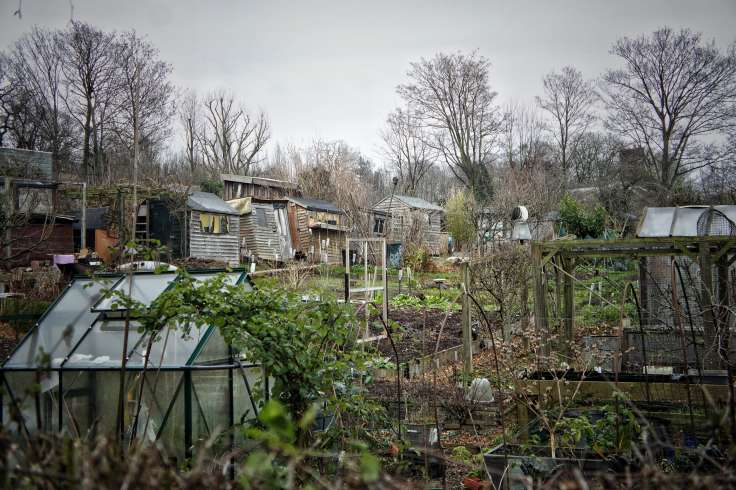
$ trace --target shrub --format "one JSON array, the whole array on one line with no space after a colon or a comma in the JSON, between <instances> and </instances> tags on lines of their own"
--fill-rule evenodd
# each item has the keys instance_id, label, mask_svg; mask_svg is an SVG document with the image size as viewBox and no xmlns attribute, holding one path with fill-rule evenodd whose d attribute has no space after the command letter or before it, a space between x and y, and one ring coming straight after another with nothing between
<instances>
[{"instance_id":1,"label":"shrub","mask_svg":"<svg viewBox=\"0 0 736 490\"><path fill-rule=\"evenodd\" d=\"M585 207L568 194L564 195L560 203L560 224L568 234L573 234L580 238L598 238L604 233L606 220L606 211L602 206L598 205L591 209Z\"/></svg>"},{"instance_id":2,"label":"shrub","mask_svg":"<svg viewBox=\"0 0 736 490\"><path fill-rule=\"evenodd\" d=\"M403 260L404 266L409 267L414 271L420 272L425 271L429 268L430 260L431 260L429 251L425 246L409 244L406 247L403 254Z\"/></svg>"}]
</instances>

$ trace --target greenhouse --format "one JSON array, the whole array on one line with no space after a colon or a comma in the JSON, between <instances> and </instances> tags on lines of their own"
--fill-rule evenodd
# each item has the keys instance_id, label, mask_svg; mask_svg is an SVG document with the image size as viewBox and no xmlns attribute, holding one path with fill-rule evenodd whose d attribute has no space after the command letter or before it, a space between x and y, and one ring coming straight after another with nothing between
<instances>
[{"instance_id":1,"label":"greenhouse","mask_svg":"<svg viewBox=\"0 0 736 490\"><path fill-rule=\"evenodd\" d=\"M178 279L178 272L153 273L139 272L126 275L107 275L93 279L85 277L73 280L10 355L0 371L2 378L0 423L21 435L40 431L60 431L79 437L118 433L125 439L157 444L178 460L189 456L198 442L220 434L216 442L224 447L235 445L238 434L228 428L254 416L256 412L256 389L269 390L259 366L248 362L243 353L235 353L225 342L218 329L211 326L193 327L185 336L180 329L172 328L157 332L152 340L148 364L144 356L152 335L139 332L134 318L129 322L124 386L121 394L121 361L125 337L125 313L104 290L120 291L147 306ZM228 282L250 289L251 284L244 271L226 272ZM198 281L217 276L217 270L190 274ZM125 399L122 422L118 414L120 394Z\"/></svg>"}]
</instances>

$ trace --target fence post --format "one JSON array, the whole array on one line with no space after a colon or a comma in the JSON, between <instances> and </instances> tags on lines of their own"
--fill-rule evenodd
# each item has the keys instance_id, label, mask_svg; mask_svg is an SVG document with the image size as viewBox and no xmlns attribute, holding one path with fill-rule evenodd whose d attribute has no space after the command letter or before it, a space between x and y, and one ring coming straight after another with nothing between
<instances>
[{"instance_id":1,"label":"fence post","mask_svg":"<svg viewBox=\"0 0 736 490\"><path fill-rule=\"evenodd\" d=\"M564 327L564 352L572 354L572 346L574 339L574 287L572 274L574 273L574 259L570 257L563 257L561 262L565 273L563 281L564 311L563 323Z\"/></svg>"},{"instance_id":2,"label":"fence post","mask_svg":"<svg viewBox=\"0 0 736 490\"><path fill-rule=\"evenodd\" d=\"M463 371L466 376L466 381L472 372L472 343L471 318L469 292L470 286L470 264L465 261L462 265L463 298L462 300L462 324L463 346Z\"/></svg>"},{"instance_id":3,"label":"fence post","mask_svg":"<svg viewBox=\"0 0 736 490\"><path fill-rule=\"evenodd\" d=\"M704 368L709 369L717 369L719 364L717 354L712 354L719 351L714 348L718 342L713 308L714 300L713 294L712 261L709 246L706 242L699 243L699 261L701 284L701 299L703 320L704 354L703 358Z\"/></svg>"},{"instance_id":4,"label":"fence post","mask_svg":"<svg viewBox=\"0 0 736 490\"><path fill-rule=\"evenodd\" d=\"M546 287L542 262L542 251L540 246L533 241L531 247L532 261L532 273L534 281L534 317L537 334L540 338L541 343L540 347L543 352L546 352L547 343L546 342L548 332L547 323Z\"/></svg>"}]
</instances>

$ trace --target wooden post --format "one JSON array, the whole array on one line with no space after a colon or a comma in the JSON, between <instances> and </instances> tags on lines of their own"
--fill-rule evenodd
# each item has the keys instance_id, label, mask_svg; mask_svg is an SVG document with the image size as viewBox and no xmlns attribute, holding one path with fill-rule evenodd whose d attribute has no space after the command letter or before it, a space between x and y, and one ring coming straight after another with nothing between
<instances>
[{"instance_id":1,"label":"wooden post","mask_svg":"<svg viewBox=\"0 0 736 490\"><path fill-rule=\"evenodd\" d=\"M350 238L346 236L346 245L344 257L344 298L346 304L350 302L349 284L350 280L350 269L351 265L350 258Z\"/></svg>"},{"instance_id":2,"label":"wooden post","mask_svg":"<svg viewBox=\"0 0 736 490\"><path fill-rule=\"evenodd\" d=\"M470 286L470 272L469 263L465 261L462 266L463 295L462 304L462 325L463 347L463 373L467 376L466 381L472 373L472 341L471 318L469 292Z\"/></svg>"},{"instance_id":3,"label":"wooden post","mask_svg":"<svg viewBox=\"0 0 736 490\"><path fill-rule=\"evenodd\" d=\"M570 257L563 257L561 262L565 273L563 280L563 299L564 303L563 314L563 336L565 344L564 351L571 355L572 349L572 345L574 341L574 287L572 275L574 271L574 259Z\"/></svg>"},{"instance_id":4,"label":"wooden post","mask_svg":"<svg viewBox=\"0 0 736 490\"><path fill-rule=\"evenodd\" d=\"M713 294L712 263L709 246L706 242L699 245L699 259L701 286L701 300L703 320L704 353L703 360L705 369L716 369L718 365L717 355L713 354L717 340L718 342L713 309Z\"/></svg>"},{"instance_id":5,"label":"wooden post","mask_svg":"<svg viewBox=\"0 0 736 490\"><path fill-rule=\"evenodd\" d=\"M4 179L4 186L6 202L6 225L5 236L4 238L6 242L6 259L10 259L12 256L12 235L10 223L15 210L12 183L12 179L6 176Z\"/></svg>"},{"instance_id":6,"label":"wooden post","mask_svg":"<svg viewBox=\"0 0 736 490\"><path fill-rule=\"evenodd\" d=\"M639 257L639 283L640 297L641 323L642 323L641 328L647 327L650 323L648 295L648 283L649 285L648 276L647 257Z\"/></svg>"},{"instance_id":7,"label":"wooden post","mask_svg":"<svg viewBox=\"0 0 736 490\"><path fill-rule=\"evenodd\" d=\"M542 262L542 251L540 246L536 243L532 242L531 250L532 260L532 273L534 284L534 308L535 324L537 332L541 339L546 339L548 334L546 296L546 287ZM547 346L545 340L542 340L542 352L546 351Z\"/></svg>"}]
</instances>

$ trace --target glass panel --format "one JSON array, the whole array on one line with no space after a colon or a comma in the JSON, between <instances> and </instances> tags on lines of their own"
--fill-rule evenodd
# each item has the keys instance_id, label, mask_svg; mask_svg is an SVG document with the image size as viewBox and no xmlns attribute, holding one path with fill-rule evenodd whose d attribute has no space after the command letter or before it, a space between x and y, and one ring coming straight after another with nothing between
<instances>
[{"instance_id":1,"label":"glass panel","mask_svg":"<svg viewBox=\"0 0 736 490\"><path fill-rule=\"evenodd\" d=\"M181 385L183 375L178 372L149 372L146 376L146 384L143 398L147 415L143 417L143 407L139 418L138 437L149 442L154 433L158 438L158 445L171 457L176 458L179 462L183 461L185 451L184 434L185 428L184 405L184 389Z\"/></svg>"},{"instance_id":2,"label":"glass panel","mask_svg":"<svg viewBox=\"0 0 736 490\"><path fill-rule=\"evenodd\" d=\"M171 328L157 334L151 347L148 365L150 367L178 367L186 365L202 340L209 327L204 326L199 328L192 328L188 335L178 328ZM128 365L132 367L140 367L144 365L146 351L149 337L147 335L136 347L129 357Z\"/></svg>"},{"instance_id":3,"label":"glass panel","mask_svg":"<svg viewBox=\"0 0 736 490\"><path fill-rule=\"evenodd\" d=\"M194 360L194 364L224 364L229 363L229 349L218 328L213 328L207 339L205 340L205 344L201 351Z\"/></svg>"},{"instance_id":4,"label":"glass panel","mask_svg":"<svg viewBox=\"0 0 736 490\"><path fill-rule=\"evenodd\" d=\"M670 235L670 229L674 215L675 207L663 207L657 208L651 207L646 209L646 214L638 233L638 237L666 237Z\"/></svg>"},{"instance_id":5,"label":"glass panel","mask_svg":"<svg viewBox=\"0 0 736 490\"><path fill-rule=\"evenodd\" d=\"M263 387L261 383L262 377L262 370L259 366L250 368L234 369L234 387L233 391L234 407L234 419L236 424L244 424L256 418L258 403L263 401Z\"/></svg>"},{"instance_id":6,"label":"glass panel","mask_svg":"<svg viewBox=\"0 0 736 490\"><path fill-rule=\"evenodd\" d=\"M217 276L220 273L207 273L191 274L194 279L202 281L211 279ZM227 283L235 285L239 279L244 273L240 272L229 272L231 273L226 273L227 277ZM243 283L249 287L250 290L250 286L248 283Z\"/></svg>"},{"instance_id":7,"label":"glass panel","mask_svg":"<svg viewBox=\"0 0 736 490\"><path fill-rule=\"evenodd\" d=\"M176 274L168 273L163 273L159 274L134 274L131 289L130 285L129 276L126 276L115 286L114 291L119 291L125 294L147 306L161 294L176 277ZM115 296L101 300L94 308L95 311L110 311L118 308L112 307L118 300Z\"/></svg>"},{"instance_id":8,"label":"glass panel","mask_svg":"<svg viewBox=\"0 0 736 490\"><path fill-rule=\"evenodd\" d=\"M51 365L56 368L61 363L91 324L97 318L98 314L90 311L91 306L100 300L100 290L111 285L98 283L88 279L76 279L63 294L59 300L43 318L31 334L27 337L4 366L11 367L38 367L39 356L41 352L49 354L51 359Z\"/></svg>"},{"instance_id":9,"label":"glass panel","mask_svg":"<svg viewBox=\"0 0 736 490\"><path fill-rule=\"evenodd\" d=\"M64 391L62 408L63 416L63 428L65 432L76 437L84 437L91 432L96 415L96 407L90 394L94 393L96 386L96 371L68 371L64 370L62 374L63 389Z\"/></svg>"},{"instance_id":10,"label":"glass panel","mask_svg":"<svg viewBox=\"0 0 736 490\"><path fill-rule=\"evenodd\" d=\"M192 430L194 445L201 444L214 434L220 434L220 443L225 444L229 443L227 437L222 437L227 431L229 427L229 403L230 397L228 379L228 370L213 370L209 371L192 371L192 412L193 425Z\"/></svg>"},{"instance_id":11,"label":"glass panel","mask_svg":"<svg viewBox=\"0 0 736 490\"><path fill-rule=\"evenodd\" d=\"M88 367L121 367L122 350L125 332L125 320L117 318L112 319L102 319L95 323L92 329L77 348L64 366L64 369L70 369ZM142 335L138 330L139 324L132 319L129 324L128 339L128 353L132 350L140 340Z\"/></svg>"},{"instance_id":12,"label":"glass panel","mask_svg":"<svg viewBox=\"0 0 736 490\"><path fill-rule=\"evenodd\" d=\"M672 233L672 236L680 236L693 237L698 235L698 220L703 213L708 209L706 208L678 208Z\"/></svg>"},{"instance_id":13,"label":"glass panel","mask_svg":"<svg viewBox=\"0 0 736 490\"><path fill-rule=\"evenodd\" d=\"M32 433L38 429L40 424L41 430L51 431L56 429L58 401L58 374L54 372L36 372L5 372L4 374L7 385L2 384L3 394L3 422L6 429L13 433L20 433L24 424L28 431Z\"/></svg>"}]
</instances>

